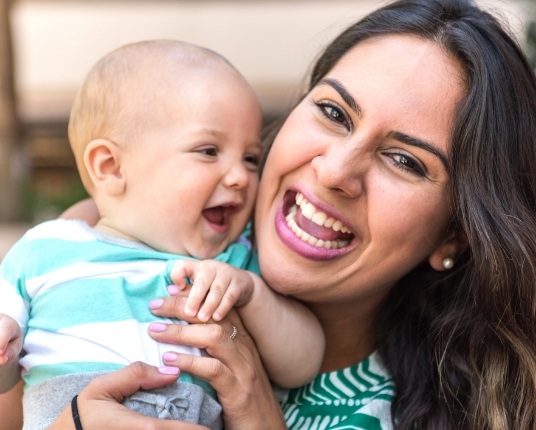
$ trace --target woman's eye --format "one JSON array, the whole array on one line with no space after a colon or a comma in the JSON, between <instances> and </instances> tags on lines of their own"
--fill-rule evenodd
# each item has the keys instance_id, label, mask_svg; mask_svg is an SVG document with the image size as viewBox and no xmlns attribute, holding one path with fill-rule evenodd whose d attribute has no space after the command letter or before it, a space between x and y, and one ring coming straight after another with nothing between
<instances>
[{"instance_id":1,"label":"woman's eye","mask_svg":"<svg viewBox=\"0 0 536 430\"><path fill-rule=\"evenodd\" d=\"M350 129L351 124L347 117L342 108L331 103L323 102L317 102L316 105L324 117L328 119L329 121L337 123L343 125L346 129Z\"/></svg>"},{"instance_id":2,"label":"woman's eye","mask_svg":"<svg viewBox=\"0 0 536 430\"><path fill-rule=\"evenodd\" d=\"M391 160L393 165L398 168L404 171L414 174L418 176L426 176L425 170L421 164L411 156L401 153L396 153L394 154L387 154Z\"/></svg>"}]
</instances>

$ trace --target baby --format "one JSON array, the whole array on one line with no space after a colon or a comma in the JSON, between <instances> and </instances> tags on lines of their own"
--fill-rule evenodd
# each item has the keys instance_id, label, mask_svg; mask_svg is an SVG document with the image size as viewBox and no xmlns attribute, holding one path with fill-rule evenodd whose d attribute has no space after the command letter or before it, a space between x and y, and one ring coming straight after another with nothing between
<instances>
[{"instance_id":1,"label":"baby","mask_svg":"<svg viewBox=\"0 0 536 430\"><path fill-rule=\"evenodd\" d=\"M185 312L202 320L221 320L234 305L256 343L272 381L284 387L301 386L317 374L324 351L324 338L317 320L301 305L270 290L258 275L257 259L248 240L246 228L254 206L262 148L260 144L261 110L256 95L241 74L226 60L215 52L182 42L159 40L130 44L107 54L91 69L73 104L69 125L69 138L84 186L95 202L101 217L95 228L76 220L53 220L34 227L12 248L0 266L0 391L7 391L20 379L19 362L25 383L24 412L25 429L45 429L79 391L95 377L139 360L161 367L161 355L167 351L201 355L205 352L192 348L158 344L147 333L150 323L161 320L150 313L148 302L168 294L167 286L192 284ZM213 429L222 428L221 409L209 384L183 372L174 386L135 394L124 404L147 415L199 423ZM228 337L236 337L236 329Z\"/></svg>"}]
</instances>

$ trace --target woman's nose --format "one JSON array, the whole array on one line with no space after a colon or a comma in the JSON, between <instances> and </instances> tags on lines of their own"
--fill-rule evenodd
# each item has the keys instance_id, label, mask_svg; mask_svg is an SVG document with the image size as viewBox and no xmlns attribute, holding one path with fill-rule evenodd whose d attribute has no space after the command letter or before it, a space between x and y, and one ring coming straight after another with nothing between
<instances>
[{"instance_id":1,"label":"woman's nose","mask_svg":"<svg viewBox=\"0 0 536 430\"><path fill-rule=\"evenodd\" d=\"M353 198L357 197L363 192L364 188L363 180L366 161L358 155L357 151L349 147L349 145L340 146L340 147L331 146L323 153L315 157L312 161L312 166L320 185L326 188L344 195L346 197Z\"/></svg>"}]
</instances>

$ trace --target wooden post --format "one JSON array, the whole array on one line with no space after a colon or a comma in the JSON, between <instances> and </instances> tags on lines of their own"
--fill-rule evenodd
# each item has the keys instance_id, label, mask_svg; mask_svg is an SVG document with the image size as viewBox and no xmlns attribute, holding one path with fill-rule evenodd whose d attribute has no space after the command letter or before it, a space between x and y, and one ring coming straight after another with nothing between
<instances>
[{"instance_id":1,"label":"wooden post","mask_svg":"<svg viewBox=\"0 0 536 430\"><path fill-rule=\"evenodd\" d=\"M22 204L21 185L26 173L22 155L23 154L17 110L15 91L12 40L10 15L12 0L0 0L0 222L13 221L19 221L22 216Z\"/></svg>"}]
</instances>

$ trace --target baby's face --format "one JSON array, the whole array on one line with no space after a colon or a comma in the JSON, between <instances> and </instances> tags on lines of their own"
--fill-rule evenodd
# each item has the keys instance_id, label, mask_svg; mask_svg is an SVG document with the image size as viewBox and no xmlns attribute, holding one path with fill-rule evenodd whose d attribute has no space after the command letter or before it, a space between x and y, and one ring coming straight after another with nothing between
<instances>
[{"instance_id":1,"label":"baby's face","mask_svg":"<svg viewBox=\"0 0 536 430\"><path fill-rule=\"evenodd\" d=\"M121 230L154 248L167 252L190 255L200 259L213 257L220 253L240 235L251 216L257 190L259 162L262 154L259 137L261 122L261 110L257 99L250 87L232 73L219 75L207 72L207 76L193 76L191 82L184 83L178 88L169 87L154 103L156 121L130 145L126 147L122 160L123 170L127 178L127 188L124 203L129 206L128 213L121 222Z\"/></svg>"}]
</instances>

